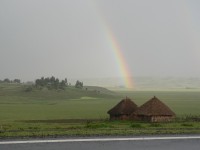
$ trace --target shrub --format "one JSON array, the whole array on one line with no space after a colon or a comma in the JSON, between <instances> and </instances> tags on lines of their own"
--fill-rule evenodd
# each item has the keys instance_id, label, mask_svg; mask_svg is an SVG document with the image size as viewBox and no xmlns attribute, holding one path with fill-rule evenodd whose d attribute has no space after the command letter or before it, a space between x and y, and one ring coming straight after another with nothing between
<instances>
[{"instance_id":1,"label":"shrub","mask_svg":"<svg viewBox=\"0 0 200 150\"><path fill-rule=\"evenodd\" d=\"M135 128L143 128L143 126L139 123L134 123L133 125L132 123L130 127Z\"/></svg>"},{"instance_id":2,"label":"shrub","mask_svg":"<svg viewBox=\"0 0 200 150\"><path fill-rule=\"evenodd\" d=\"M26 88L25 91L26 92L30 92L34 89L30 86Z\"/></svg>"},{"instance_id":3,"label":"shrub","mask_svg":"<svg viewBox=\"0 0 200 150\"><path fill-rule=\"evenodd\" d=\"M181 126L188 127L193 127L193 124L188 123L184 123L182 124L181 125Z\"/></svg>"},{"instance_id":4,"label":"shrub","mask_svg":"<svg viewBox=\"0 0 200 150\"><path fill-rule=\"evenodd\" d=\"M88 128L94 129L101 128L111 128L112 126L112 125L105 123L97 123L87 122L85 127Z\"/></svg>"}]
</instances>

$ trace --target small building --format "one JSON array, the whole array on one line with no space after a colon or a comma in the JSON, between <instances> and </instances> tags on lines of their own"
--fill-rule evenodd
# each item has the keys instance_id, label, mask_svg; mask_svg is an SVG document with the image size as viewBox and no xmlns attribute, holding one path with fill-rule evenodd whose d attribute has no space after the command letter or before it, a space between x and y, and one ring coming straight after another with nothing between
<instances>
[{"instance_id":1,"label":"small building","mask_svg":"<svg viewBox=\"0 0 200 150\"><path fill-rule=\"evenodd\" d=\"M154 95L154 97L145 103L136 110L131 116L132 119L145 121L154 122L164 122L171 121L176 116L174 112L166 105L162 102L156 97Z\"/></svg>"},{"instance_id":2,"label":"small building","mask_svg":"<svg viewBox=\"0 0 200 150\"><path fill-rule=\"evenodd\" d=\"M131 99L126 97L126 98L122 100L115 106L107 112L110 116L110 120L129 120L132 113L137 110L138 107L137 106Z\"/></svg>"}]
</instances>

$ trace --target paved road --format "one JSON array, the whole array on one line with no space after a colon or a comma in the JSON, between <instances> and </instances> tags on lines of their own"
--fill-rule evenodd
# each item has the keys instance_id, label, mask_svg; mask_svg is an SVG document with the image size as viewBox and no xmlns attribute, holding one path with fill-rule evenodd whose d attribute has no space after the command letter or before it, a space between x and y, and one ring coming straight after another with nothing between
<instances>
[{"instance_id":1,"label":"paved road","mask_svg":"<svg viewBox=\"0 0 200 150\"><path fill-rule=\"evenodd\" d=\"M90 140L86 139L75 139L75 141L71 140L54 140L48 141L50 140L44 141L45 140L39 141L9 141L3 142L5 141L0 141L0 150L200 150L200 137L196 138L172 138L160 139L156 137L155 139L148 139L149 137L145 138L116 138L116 140L113 138L109 140L101 139Z\"/></svg>"}]
</instances>

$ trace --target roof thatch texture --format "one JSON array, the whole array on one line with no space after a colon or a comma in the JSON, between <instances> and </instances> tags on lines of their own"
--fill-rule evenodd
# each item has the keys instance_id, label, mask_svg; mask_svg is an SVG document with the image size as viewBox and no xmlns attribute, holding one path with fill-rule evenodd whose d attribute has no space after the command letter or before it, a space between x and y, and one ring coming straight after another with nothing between
<instances>
[{"instance_id":1,"label":"roof thatch texture","mask_svg":"<svg viewBox=\"0 0 200 150\"><path fill-rule=\"evenodd\" d=\"M137 106L131 99L126 97L126 99L121 100L118 104L108 111L107 113L111 115L128 115L132 113L137 110L138 107Z\"/></svg>"},{"instance_id":2,"label":"roof thatch texture","mask_svg":"<svg viewBox=\"0 0 200 150\"><path fill-rule=\"evenodd\" d=\"M136 112L133 113L137 115L152 116L175 116L175 113L166 105L162 102L156 97L154 96L153 98L148 101L138 108Z\"/></svg>"}]
</instances>

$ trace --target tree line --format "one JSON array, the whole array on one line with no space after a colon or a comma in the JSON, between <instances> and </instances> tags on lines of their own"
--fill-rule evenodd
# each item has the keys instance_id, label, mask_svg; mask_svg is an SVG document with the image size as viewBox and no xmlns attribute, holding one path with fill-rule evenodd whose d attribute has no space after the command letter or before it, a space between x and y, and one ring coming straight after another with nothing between
<instances>
[{"instance_id":1,"label":"tree line","mask_svg":"<svg viewBox=\"0 0 200 150\"><path fill-rule=\"evenodd\" d=\"M0 80L0 83L21 83L21 80L19 79L9 80L11 79L5 78L4 80Z\"/></svg>"},{"instance_id":2,"label":"tree line","mask_svg":"<svg viewBox=\"0 0 200 150\"><path fill-rule=\"evenodd\" d=\"M50 77L46 77L48 78L41 77L40 79L36 79L35 82L35 86L38 87L47 87L49 89L65 89L66 87L71 86L71 83L68 83L68 82L67 78L63 79L64 80L59 80L59 79L54 77L54 76ZM75 84L75 88L83 88L83 82L80 82L78 79Z\"/></svg>"},{"instance_id":3,"label":"tree line","mask_svg":"<svg viewBox=\"0 0 200 150\"><path fill-rule=\"evenodd\" d=\"M60 81L59 79L54 77L54 76L50 77L46 77L48 78L41 77L40 79L36 79L35 82L35 86L38 87L47 87L49 89L63 89L67 86L68 86L67 78L64 78L66 79Z\"/></svg>"},{"instance_id":4,"label":"tree line","mask_svg":"<svg viewBox=\"0 0 200 150\"><path fill-rule=\"evenodd\" d=\"M45 88L43 87L50 89L63 89L63 91L66 87L71 86L72 86L70 82L69 84L67 78L63 79L64 80L59 80L59 79L54 77L54 76L50 77L42 77L38 79L37 78L33 84L33 86L28 88L29 90L27 91L31 91L31 89L35 86L37 88ZM3 80L0 80L0 83L21 83L21 81L22 80L18 79L11 80L7 78ZM83 82L79 81L80 80L77 80L74 86L76 88L81 88L79 89L83 88Z\"/></svg>"}]
</instances>

